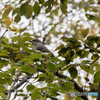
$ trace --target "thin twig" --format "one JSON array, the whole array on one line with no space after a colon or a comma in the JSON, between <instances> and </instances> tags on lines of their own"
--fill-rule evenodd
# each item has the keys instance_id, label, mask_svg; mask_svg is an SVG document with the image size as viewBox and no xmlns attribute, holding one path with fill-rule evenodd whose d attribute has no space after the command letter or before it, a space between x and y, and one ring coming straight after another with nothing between
<instances>
[{"instance_id":1,"label":"thin twig","mask_svg":"<svg viewBox=\"0 0 100 100\"><path fill-rule=\"evenodd\" d=\"M83 88L79 86L77 82L72 79L73 80L68 80L72 82L73 82L75 89L79 91L80 92L84 92ZM67 76L62 74L57 71L58 72L54 73L54 75L60 78L62 78L66 79L67 77ZM46 71L41 69L35 68L37 71L38 72L46 73L47 75L47 72ZM84 100L90 100L86 97L88 96L82 96L80 97ZM32 67L32 66L31 65L31 67ZM34 69L34 66L33 67Z\"/></svg>"},{"instance_id":2,"label":"thin twig","mask_svg":"<svg viewBox=\"0 0 100 100\"><path fill-rule=\"evenodd\" d=\"M16 92L13 99L11 100L15 100L15 99L17 95L17 90Z\"/></svg>"},{"instance_id":3,"label":"thin twig","mask_svg":"<svg viewBox=\"0 0 100 100\"><path fill-rule=\"evenodd\" d=\"M89 73L89 69L91 65L95 63L100 57L100 56L96 58L93 62L89 63L89 66L88 66L86 78L88 78ZM86 87L86 83L89 81L86 80L85 86L84 90Z\"/></svg>"},{"instance_id":4,"label":"thin twig","mask_svg":"<svg viewBox=\"0 0 100 100\"><path fill-rule=\"evenodd\" d=\"M5 34L8 30L7 28L6 30L0 38L1 40L3 38Z\"/></svg>"},{"instance_id":5,"label":"thin twig","mask_svg":"<svg viewBox=\"0 0 100 100\"><path fill-rule=\"evenodd\" d=\"M6 100L9 100L11 96L12 91L13 92L21 86L26 82L28 81L26 80L31 78L31 76L27 76L27 74L22 81L18 84L16 86L12 87L11 88L8 92L8 95Z\"/></svg>"}]
</instances>

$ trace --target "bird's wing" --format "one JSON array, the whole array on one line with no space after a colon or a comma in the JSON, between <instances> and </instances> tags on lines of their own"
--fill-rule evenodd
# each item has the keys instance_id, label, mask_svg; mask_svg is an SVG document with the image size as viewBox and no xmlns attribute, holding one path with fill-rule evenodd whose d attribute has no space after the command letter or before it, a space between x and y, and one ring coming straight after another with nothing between
<instances>
[{"instance_id":1,"label":"bird's wing","mask_svg":"<svg viewBox=\"0 0 100 100\"><path fill-rule=\"evenodd\" d=\"M53 54L47 47L40 43L38 43L36 47L38 51L39 50L43 52L46 52L52 54L53 57L54 55Z\"/></svg>"}]
</instances>

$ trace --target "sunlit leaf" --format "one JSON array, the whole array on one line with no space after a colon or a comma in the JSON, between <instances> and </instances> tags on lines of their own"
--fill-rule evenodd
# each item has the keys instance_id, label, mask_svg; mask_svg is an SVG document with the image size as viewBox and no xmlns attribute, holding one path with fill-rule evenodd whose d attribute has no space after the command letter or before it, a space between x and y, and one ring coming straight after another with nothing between
<instances>
[{"instance_id":1,"label":"sunlit leaf","mask_svg":"<svg viewBox=\"0 0 100 100\"><path fill-rule=\"evenodd\" d=\"M94 83L99 83L100 81L100 71L97 71L94 75Z\"/></svg>"},{"instance_id":2,"label":"sunlit leaf","mask_svg":"<svg viewBox=\"0 0 100 100\"><path fill-rule=\"evenodd\" d=\"M31 54L30 57L34 59L38 59L42 57L42 55L40 54Z\"/></svg>"},{"instance_id":3,"label":"sunlit leaf","mask_svg":"<svg viewBox=\"0 0 100 100\"><path fill-rule=\"evenodd\" d=\"M52 62L49 62L47 65L51 71L55 72L57 68L56 67Z\"/></svg>"},{"instance_id":4,"label":"sunlit leaf","mask_svg":"<svg viewBox=\"0 0 100 100\"><path fill-rule=\"evenodd\" d=\"M88 65L82 65L80 66L81 68L82 69L87 72L88 72Z\"/></svg>"},{"instance_id":5,"label":"sunlit leaf","mask_svg":"<svg viewBox=\"0 0 100 100\"><path fill-rule=\"evenodd\" d=\"M8 15L12 9L12 7L10 5L4 12L2 16L2 20L5 20L3 19L7 18Z\"/></svg>"},{"instance_id":6,"label":"sunlit leaf","mask_svg":"<svg viewBox=\"0 0 100 100\"><path fill-rule=\"evenodd\" d=\"M18 66L21 66L25 64L25 62L21 61L23 62L19 62L14 65Z\"/></svg>"},{"instance_id":7,"label":"sunlit leaf","mask_svg":"<svg viewBox=\"0 0 100 100\"><path fill-rule=\"evenodd\" d=\"M8 27L12 24L13 20L13 16L11 20L10 20L9 16L6 20L6 27Z\"/></svg>"},{"instance_id":8,"label":"sunlit leaf","mask_svg":"<svg viewBox=\"0 0 100 100\"><path fill-rule=\"evenodd\" d=\"M25 15L28 20L31 16L32 18L32 6L31 5L27 5L27 10Z\"/></svg>"},{"instance_id":9,"label":"sunlit leaf","mask_svg":"<svg viewBox=\"0 0 100 100\"><path fill-rule=\"evenodd\" d=\"M84 38L88 35L89 31L89 29L84 29L86 30L82 30L82 34L84 37Z\"/></svg>"},{"instance_id":10,"label":"sunlit leaf","mask_svg":"<svg viewBox=\"0 0 100 100\"><path fill-rule=\"evenodd\" d=\"M35 89L31 95L31 100L35 100L39 98L41 95L39 91L41 90L38 88L36 89Z\"/></svg>"},{"instance_id":11,"label":"sunlit leaf","mask_svg":"<svg viewBox=\"0 0 100 100\"><path fill-rule=\"evenodd\" d=\"M31 85L27 85L26 89L27 87L27 91L33 91L35 87L36 86L29 84Z\"/></svg>"},{"instance_id":12,"label":"sunlit leaf","mask_svg":"<svg viewBox=\"0 0 100 100\"><path fill-rule=\"evenodd\" d=\"M72 90L73 87L73 83L71 82L59 82L60 86L64 89L63 92L64 90L68 92Z\"/></svg>"},{"instance_id":13,"label":"sunlit leaf","mask_svg":"<svg viewBox=\"0 0 100 100\"><path fill-rule=\"evenodd\" d=\"M36 73L36 70L30 66L24 65L22 66L21 67L21 71L28 73Z\"/></svg>"}]
</instances>

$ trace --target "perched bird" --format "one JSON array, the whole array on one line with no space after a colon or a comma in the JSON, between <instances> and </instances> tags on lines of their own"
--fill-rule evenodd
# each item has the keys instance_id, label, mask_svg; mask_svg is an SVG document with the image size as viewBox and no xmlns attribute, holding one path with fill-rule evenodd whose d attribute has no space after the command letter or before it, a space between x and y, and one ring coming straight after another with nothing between
<instances>
[{"instance_id":1,"label":"perched bird","mask_svg":"<svg viewBox=\"0 0 100 100\"><path fill-rule=\"evenodd\" d=\"M33 45L33 50L37 51L37 53L41 53L46 52L51 54L53 58L54 57L55 57L53 53L38 39L34 39L34 40L28 42L31 42ZM58 63L56 61L52 61L56 64ZM60 66L59 69L61 70ZM58 71L57 69L56 74Z\"/></svg>"},{"instance_id":2,"label":"perched bird","mask_svg":"<svg viewBox=\"0 0 100 100\"><path fill-rule=\"evenodd\" d=\"M51 57L54 57L54 54L42 43L39 39L35 39L31 41L28 42L31 42L33 45L33 50L35 50L39 53L43 53L44 52L49 53L53 56Z\"/></svg>"}]
</instances>

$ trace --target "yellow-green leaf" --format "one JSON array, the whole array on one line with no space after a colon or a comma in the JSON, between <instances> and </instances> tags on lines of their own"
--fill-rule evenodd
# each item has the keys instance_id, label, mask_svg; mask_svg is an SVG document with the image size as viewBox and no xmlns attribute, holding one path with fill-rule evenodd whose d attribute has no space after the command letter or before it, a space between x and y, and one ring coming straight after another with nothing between
<instances>
[{"instance_id":1,"label":"yellow-green leaf","mask_svg":"<svg viewBox=\"0 0 100 100\"><path fill-rule=\"evenodd\" d=\"M65 4L61 3L60 6L62 13L66 15L67 11L67 6Z\"/></svg>"},{"instance_id":2,"label":"yellow-green leaf","mask_svg":"<svg viewBox=\"0 0 100 100\"><path fill-rule=\"evenodd\" d=\"M100 79L100 71L97 71L94 75L94 83L99 83Z\"/></svg>"},{"instance_id":3,"label":"yellow-green leaf","mask_svg":"<svg viewBox=\"0 0 100 100\"><path fill-rule=\"evenodd\" d=\"M82 29L82 34L84 38L88 35L89 31L89 29L84 29L83 31Z\"/></svg>"},{"instance_id":4,"label":"yellow-green leaf","mask_svg":"<svg viewBox=\"0 0 100 100\"><path fill-rule=\"evenodd\" d=\"M26 89L27 87L27 91L33 91L35 87L36 86L29 84L31 85L27 85Z\"/></svg>"},{"instance_id":5,"label":"yellow-green leaf","mask_svg":"<svg viewBox=\"0 0 100 100\"><path fill-rule=\"evenodd\" d=\"M27 19L30 19L28 18L32 17L32 6L31 5L27 5L27 9L26 14L25 14Z\"/></svg>"},{"instance_id":6,"label":"yellow-green leaf","mask_svg":"<svg viewBox=\"0 0 100 100\"><path fill-rule=\"evenodd\" d=\"M10 5L4 12L2 16L2 20L5 20L3 19L7 18L8 15L12 9L12 7Z\"/></svg>"},{"instance_id":7,"label":"yellow-green leaf","mask_svg":"<svg viewBox=\"0 0 100 100\"><path fill-rule=\"evenodd\" d=\"M55 66L56 65L51 62L50 61L47 65L50 70L54 72L57 70L57 67Z\"/></svg>"},{"instance_id":8,"label":"yellow-green leaf","mask_svg":"<svg viewBox=\"0 0 100 100\"><path fill-rule=\"evenodd\" d=\"M9 16L6 20L6 27L9 27L13 21L13 16L11 20L10 20Z\"/></svg>"}]
</instances>

